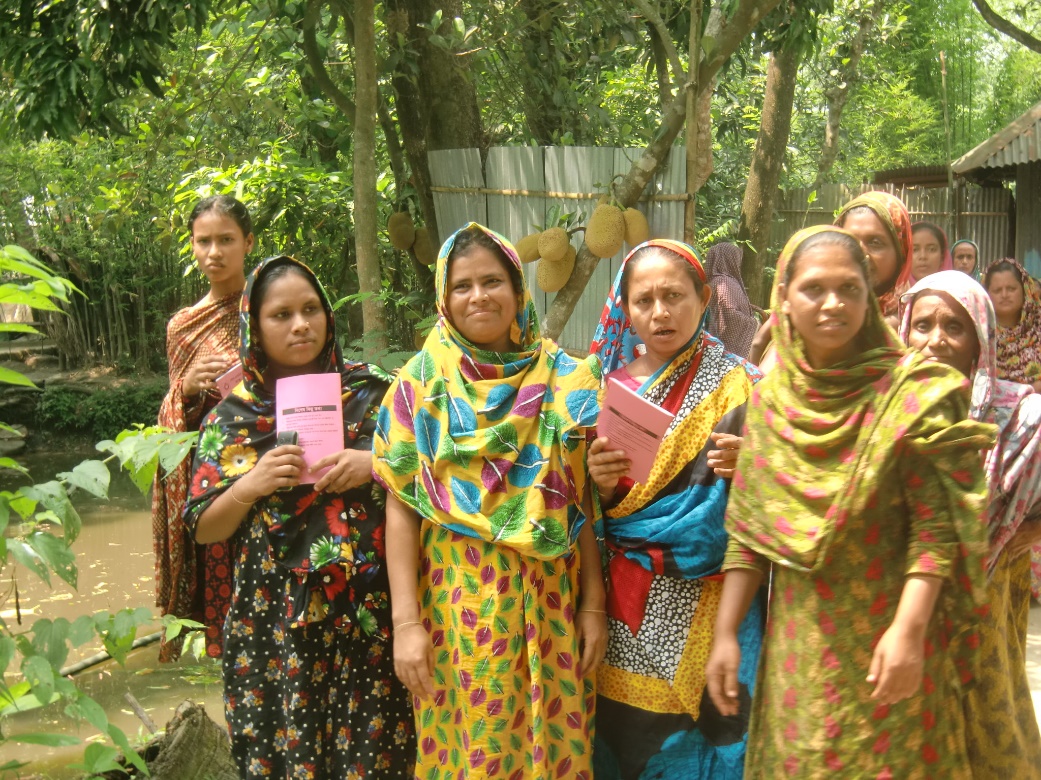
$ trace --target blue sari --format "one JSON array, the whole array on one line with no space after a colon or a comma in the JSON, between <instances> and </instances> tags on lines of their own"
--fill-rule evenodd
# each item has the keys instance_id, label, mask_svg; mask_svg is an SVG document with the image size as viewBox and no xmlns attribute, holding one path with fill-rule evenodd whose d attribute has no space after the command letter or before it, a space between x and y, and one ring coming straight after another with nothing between
<instances>
[{"instance_id":1,"label":"blue sari","mask_svg":"<svg viewBox=\"0 0 1041 780\"><path fill-rule=\"evenodd\" d=\"M707 463L707 451L716 448L709 436L712 431L740 435L747 400L761 375L755 367L727 351L719 340L704 330L705 316L691 340L669 362L642 384L631 378L624 367L640 354L639 339L621 308L620 285L623 262L591 346L608 372L644 397L675 415L645 484L622 480L616 504L605 508L604 519L609 556L608 651L597 677L598 692L595 767L597 780L670 778L713 778L739 780L742 776L749 714L764 621L763 601L756 599L738 633L743 656L739 673L741 712L728 718L717 712L705 690L704 668L711 642L722 585L721 565L728 539L723 524L730 481L717 476ZM657 240L650 244L662 246L700 268L696 255L685 245Z\"/></svg>"}]
</instances>

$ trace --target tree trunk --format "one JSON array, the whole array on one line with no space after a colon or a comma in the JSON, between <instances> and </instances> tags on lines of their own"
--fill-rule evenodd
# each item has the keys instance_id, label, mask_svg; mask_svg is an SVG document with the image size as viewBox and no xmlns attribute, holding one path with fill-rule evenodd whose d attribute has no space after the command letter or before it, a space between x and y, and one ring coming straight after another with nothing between
<instances>
[{"instance_id":1,"label":"tree trunk","mask_svg":"<svg viewBox=\"0 0 1041 780\"><path fill-rule=\"evenodd\" d=\"M660 110L664 111L674 98L669 70L668 55L663 42L654 25L647 23L652 57L654 64L659 95Z\"/></svg>"},{"instance_id":2,"label":"tree trunk","mask_svg":"<svg viewBox=\"0 0 1041 780\"><path fill-rule=\"evenodd\" d=\"M485 147L475 89L454 54L430 43L428 32L418 25L430 21L438 10L442 11L443 24L439 31L447 33L454 17L461 15L459 0L388 0L385 4L387 28L393 42L399 34L403 40L392 80L396 95L395 106L405 152L412 170L412 182L416 190L424 222L438 244L440 239L431 189L431 178L427 156L428 151L453 148ZM408 52L416 52L416 58L411 58Z\"/></svg>"},{"instance_id":3,"label":"tree trunk","mask_svg":"<svg viewBox=\"0 0 1041 780\"><path fill-rule=\"evenodd\" d=\"M355 0L354 7L355 90L354 155L354 214L359 287L363 297L362 308L366 347L380 353L388 348L387 324L384 303L380 295L382 288L382 276L377 245L376 134L377 93L374 0Z\"/></svg>"},{"instance_id":4,"label":"tree trunk","mask_svg":"<svg viewBox=\"0 0 1041 780\"><path fill-rule=\"evenodd\" d=\"M240 775L232 757L227 731L212 720L202 706L186 701L180 705L163 733L151 740L140 752L146 761L153 780L237 780Z\"/></svg>"},{"instance_id":5,"label":"tree trunk","mask_svg":"<svg viewBox=\"0 0 1041 780\"><path fill-rule=\"evenodd\" d=\"M702 94L697 79L698 70L695 66L701 60L701 44L702 0L690 0L690 15L688 69L692 82L689 88L683 91L686 101L686 143L685 174L687 194L684 217L684 241L693 246L696 234L696 208L695 195L700 185L697 181L699 165L701 161L701 143L703 138L699 121L699 110ZM710 97L711 93L706 90L704 94Z\"/></svg>"},{"instance_id":6,"label":"tree trunk","mask_svg":"<svg viewBox=\"0 0 1041 780\"><path fill-rule=\"evenodd\" d=\"M437 242L438 228L431 186L431 176L427 159L426 114L423 108L421 93L411 71L412 66L419 64L406 61L406 51L415 48L419 30L412 21L406 0L389 0L385 5L387 16L386 22L392 41L400 34L405 40L391 78L395 94L394 107L405 153L411 172L411 181L415 189L423 221Z\"/></svg>"},{"instance_id":7,"label":"tree trunk","mask_svg":"<svg viewBox=\"0 0 1041 780\"><path fill-rule=\"evenodd\" d=\"M826 180L838 155L839 131L843 112L852 91L859 81L859 63L866 47L868 37L884 8L885 0L876 0L871 9L860 18L857 30L840 62L835 79L835 84L825 91L828 104L828 118L826 123L824 140L818 164L818 171L812 188L818 190Z\"/></svg>"},{"instance_id":8,"label":"tree trunk","mask_svg":"<svg viewBox=\"0 0 1041 780\"><path fill-rule=\"evenodd\" d=\"M561 107L554 102L552 92L563 65L552 37L552 20L563 13L560 0L520 0L518 8L524 15L526 22L520 32L523 63L520 69L520 95L528 128L538 145L552 146L567 129Z\"/></svg>"},{"instance_id":9,"label":"tree trunk","mask_svg":"<svg viewBox=\"0 0 1041 780\"><path fill-rule=\"evenodd\" d=\"M702 41L702 57L697 80L702 90L708 89L715 75L762 18L779 4L780 0L741 0L726 18L719 10L720 3L713 4ZM686 113L686 100L674 99L664 114L658 132L613 191L623 208L635 204L665 159L675 139L683 127ZM553 339L558 338L572 313L599 260L583 244L570 279L556 295L543 323L543 335Z\"/></svg>"},{"instance_id":10,"label":"tree trunk","mask_svg":"<svg viewBox=\"0 0 1041 780\"><path fill-rule=\"evenodd\" d=\"M419 72L420 88L430 107L430 121L427 128L428 149L432 150L474 148L485 150L487 146L483 133L476 89L468 74L469 57L462 57L430 43L428 31L422 30L421 67ZM454 18L463 16L461 0L444 0L434 3L423 0L416 0L415 6L428 6L429 12L424 21L428 21L437 10L441 10L443 20L437 31L445 37L449 37Z\"/></svg>"},{"instance_id":11,"label":"tree trunk","mask_svg":"<svg viewBox=\"0 0 1041 780\"><path fill-rule=\"evenodd\" d=\"M785 159L791 124L792 109L801 52L784 47L770 56L760 130L754 149L744 196L737 239L744 244L742 272L749 298L754 303L760 303L762 298L762 276L766 249L768 245L781 169Z\"/></svg>"}]
</instances>

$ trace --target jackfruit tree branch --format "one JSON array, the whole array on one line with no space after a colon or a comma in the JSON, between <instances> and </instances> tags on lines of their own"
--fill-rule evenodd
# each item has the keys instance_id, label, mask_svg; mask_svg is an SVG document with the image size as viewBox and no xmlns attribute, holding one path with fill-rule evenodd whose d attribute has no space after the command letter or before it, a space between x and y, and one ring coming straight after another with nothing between
<instances>
[{"instance_id":1,"label":"jackfruit tree branch","mask_svg":"<svg viewBox=\"0 0 1041 780\"><path fill-rule=\"evenodd\" d=\"M859 80L859 65L868 41L868 37L886 6L888 0L875 0L871 9L863 14L859 20L857 28L846 50L846 55L838 66L834 84L826 89L825 93L828 103L828 116L825 128L825 135L818 164L818 172L812 187L819 190L830 172L838 155L839 133L843 112L852 90Z\"/></svg>"},{"instance_id":2,"label":"jackfruit tree branch","mask_svg":"<svg viewBox=\"0 0 1041 780\"><path fill-rule=\"evenodd\" d=\"M779 5L780 0L742 0L728 19L719 12L719 3L713 4L702 39L703 56L698 71L699 92L709 88L715 76L729 57L737 50L743 40L769 12ZM623 179L614 187L614 193L622 208L634 206L668 154L675 139L683 127L686 115L686 100L674 99L665 111L657 133ZM599 260L583 244L577 256L574 270L569 280L556 295L543 324L543 335L555 339L559 336L577 304Z\"/></svg>"},{"instance_id":3,"label":"jackfruit tree branch","mask_svg":"<svg viewBox=\"0 0 1041 780\"><path fill-rule=\"evenodd\" d=\"M325 67L324 57L318 45L316 34L316 29L325 0L308 0L302 24L302 45L309 68L318 86L342 114L342 119L348 131L352 131L356 110L353 101L335 84Z\"/></svg>"},{"instance_id":4,"label":"jackfruit tree branch","mask_svg":"<svg viewBox=\"0 0 1041 780\"><path fill-rule=\"evenodd\" d=\"M655 10L647 0L633 0L634 5L638 11L652 27L667 55L673 74L673 81L679 90L678 95L683 92L683 88L687 80L687 74L680 61L678 53L665 24L659 13Z\"/></svg>"},{"instance_id":5,"label":"jackfruit tree branch","mask_svg":"<svg viewBox=\"0 0 1041 780\"><path fill-rule=\"evenodd\" d=\"M1007 36L1036 52L1041 53L1041 41L1002 17L993 10L985 0L973 0L974 5L987 23L992 27Z\"/></svg>"}]
</instances>

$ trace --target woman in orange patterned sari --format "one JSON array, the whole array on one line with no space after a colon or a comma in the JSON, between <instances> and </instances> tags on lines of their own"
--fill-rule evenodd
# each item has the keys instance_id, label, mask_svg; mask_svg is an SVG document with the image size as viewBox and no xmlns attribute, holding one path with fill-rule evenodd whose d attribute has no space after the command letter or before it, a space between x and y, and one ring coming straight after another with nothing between
<instances>
[{"instance_id":1,"label":"woman in orange patterned sari","mask_svg":"<svg viewBox=\"0 0 1041 780\"><path fill-rule=\"evenodd\" d=\"M221 398L215 381L237 361L238 347L239 302L245 285L244 260L254 244L251 220L246 207L234 198L222 195L205 198L196 204L188 219L193 252L200 269L210 282L210 289L200 301L175 313L168 324L167 337L170 388L161 405L158 424L179 432L198 430L202 420ZM185 459L172 472L158 471L153 485L152 504L153 534L156 563L156 603L162 613L198 620L206 625L207 654L213 658L221 656L222 628L231 595L232 571L227 543L198 546L190 539L180 516L186 499L190 459ZM160 651L160 661L173 661L179 656L181 641L164 642Z\"/></svg>"}]
</instances>

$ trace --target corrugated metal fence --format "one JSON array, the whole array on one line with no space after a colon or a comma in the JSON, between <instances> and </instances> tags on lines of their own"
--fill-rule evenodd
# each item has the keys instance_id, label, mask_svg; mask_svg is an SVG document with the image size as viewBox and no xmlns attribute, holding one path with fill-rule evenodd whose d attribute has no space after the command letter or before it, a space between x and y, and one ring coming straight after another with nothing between
<instances>
[{"instance_id":1,"label":"corrugated metal fence","mask_svg":"<svg viewBox=\"0 0 1041 780\"><path fill-rule=\"evenodd\" d=\"M470 220L482 223L517 241L545 224L548 212L557 205L562 213L582 211L588 217L614 177L626 174L643 148L557 147L494 147L489 149L483 169L478 149L443 150L429 153L436 214L443 239ZM1011 192L1003 188L959 185L956 189L886 185L851 188L841 185L824 185L810 204L811 189L794 189L781 192L771 237L773 246L778 249L795 231L810 225L832 223L836 211L850 199L869 189L884 189L902 198L914 220L927 220L942 226L952 241L969 237L979 245L982 265L1013 253L1009 214L1013 207ZM652 237L682 238L685 189L684 148L677 145L637 206L647 216ZM566 348L582 352L588 348L605 300L622 259L623 253L600 263L558 341ZM535 283L533 264L526 271L539 315L543 316L556 295L542 292ZM1036 276L1041 275L1041 264L1028 270ZM572 238L576 248L581 244L581 235Z\"/></svg>"},{"instance_id":2,"label":"corrugated metal fence","mask_svg":"<svg viewBox=\"0 0 1041 780\"><path fill-rule=\"evenodd\" d=\"M865 185L859 188L849 188L843 185L824 185L817 193L813 203L808 203L812 189L793 189L782 192L771 237L773 246L781 246L795 231L810 225L831 223L837 210L850 199L868 190L885 190L899 197L906 205L913 221L930 221L944 229L951 243L965 237L979 244L981 267L985 267L991 260L1011 255L1014 251L1014 238L1010 236L1010 212L1013 208L1011 193L1006 189L997 187L957 186L953 195L949 187L929 188L892 185ZM1040 267L1029 271L1036 276L1041 274Z\"/></svg>"},{"instance_id":3,"label":"corrugated metal fence","mask_svg":"<svg viewBox=\"0 0 1041 780\"><path fill-rule=\"evenodd\" d=\"M644 149L584 147L492 147L488 152L483 171L478 149L440 150L429 154L435 207L442 240L470 220L485 224L515 242L544 225L550 209L559 205L561 213L583 211L587 218L615 176L626 174ZM682 238L685 189L684 148L674 147L668 161L648 187L638 207L647 216L652 237ZM608 292L624 255L621 251L616 257L601 261L558 341L564 348L583 352L588 349ZM525 269L539 315L544 315L556 295L542 292L534 281L534 263ZM577 249L581 242L580 233L572 239Z\"/></svg>"}]
</instances>

